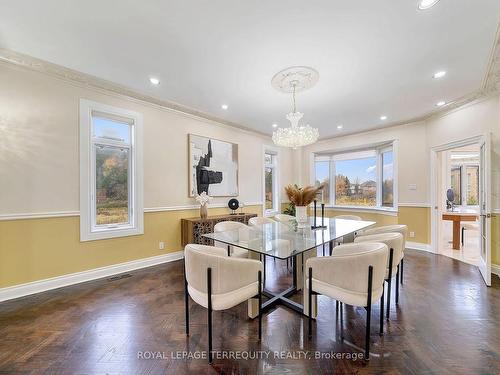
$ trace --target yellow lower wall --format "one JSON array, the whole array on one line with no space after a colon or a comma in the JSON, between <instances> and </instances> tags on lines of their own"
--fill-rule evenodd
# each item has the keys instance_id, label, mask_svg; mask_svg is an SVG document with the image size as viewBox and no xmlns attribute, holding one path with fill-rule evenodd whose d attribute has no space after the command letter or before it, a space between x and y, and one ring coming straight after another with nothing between
<instances>
[{"instance_id":1,"label":"yellow lower wall","mask_svg":"<svg viewBox=\"0 0 500 375\"><path fill-rule=\"evenodd\" d=\"M396 216L373 212L357 212L327 209L325 214L329 217L340 215L353 215L360 216L362 219L377 222L377 226L396 224L406 224L408 227L408 232L415 232L415 237L411 238L408 236L407 241L416 242L426 244L430 244L430 208L422 207L399 207L399 212Z\"/></svg>"},{"instance_id":2,"label":"yellow lower wall","mask_svg":"<svg viewBox=\"0 0 500 375\"><path fill-rule=\"evenodd\" d=\"M492 216L491 227L492 235L491 244L492 264L500 265L500 214L495 214Z\"/></svg>"},{"instance_id":3,"label":"yellow lower wall","mask_svg":"<svg viewBox=\"0 0 500 375\"><path fill-rule=\"evenodd\" d=\"M199 210L182 210L146 213L144 217L144 235L94 241L80 242L79 223L79 217L64 217L0 221L0 288L83 271L181 250L181 230L180 219L199 216ZM244 207L244 211L261 215L262 211L262 205ZM210 215L229 213L229 209L223 208L208 209ZM159 241L165 242L165 250L159 250Z\"/></svg>"},{"instance_id":4,"label":"yellow lower wall","mask_svg":"<svg viewBox=\"0 0 500 375\"><path fill-rule=\"evenodd\" d=\"M83 271L181 250L180 225L181 218L198 216L198 210L181 210L149 213L145 213L145 235L86 242L79 242L79 217L65 217L0 221L0 288ZM410 231L415 232L415 237L407 240L426 244L430 244L430 208L400 207L398 217L376 213L354 213L366 220L376 221L379 226L399 223L408 225ZM492 221L492 264L500 264L500 215L494 214ZM262 206L246 206L244 211L258 214L262 214ZM330 217L342 214L352 214L352 212L335 210L327 210L326 215ZM229 213L226 208L214 208L209 210L210 215ZM159 250L158 245L160 241L165 242L165 250Z\"/></svg>"}]
</instances>

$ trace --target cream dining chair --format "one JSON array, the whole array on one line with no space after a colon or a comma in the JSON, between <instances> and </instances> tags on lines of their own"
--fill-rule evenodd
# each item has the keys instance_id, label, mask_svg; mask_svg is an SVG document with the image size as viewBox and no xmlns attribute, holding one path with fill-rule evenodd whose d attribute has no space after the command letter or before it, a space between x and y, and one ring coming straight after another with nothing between
<instances>
[{"instance_id":1,"label":"cream dining chair","mask_svg":"<svg viewBox=\"0 0 500 375\"><path fill-rule=\"evenodd\" d=\"M275 223L277 222L267 217L253 217L249 219L249 226L257 228L261 227L266 224ZM261 257L264 267L264 284L265 286L266 278L266 255L263 255L263 257ZM274 263L276 260L276 258L274 258ZM288 264L288 259L287 261L287 266Z\"/></svg>"},{"instance_id":2,"label":"cream dining chair","mask_svg":"<svg viewBox=\"0 0 500 375\"><path fill-rule=\"evenodd\" d=\"M345 236L340 239L339 238L336 242L338 246L344 243L352 243L357 234L355 231L355 233ZM351 220L355 220L360 221L363 219L361 217L354 215L349 215L345 214L347 215L339 215L333 217L336 219Z\"/></svg>"},{"instance_id":3,"label":"cream dining chair","mask_svg":"<svg viewBox=\"0 0 500 375\"><path fill-rule=\"evenodd\" d=\"M388 320L390 316L391 290L392 280L395 276L396 280L396 296L395 301L397 306L399 299L399 266L402 259L404 238L401 233L395 232L388 233L383 233L359 236L355 239L355 243L368 242L378 242L385 243L389 250L389 254L386 272L385 275L385 279L388 285L387 296L387 306L386 319Z\"/></svg>"},{"instance_id":4,"label":"cream dining chair","mask_svg":"<svg viewBox=\"0 0 500 375\"><path fill-rule=\"evenodd\" d=\"M257 298L259 315L258 330L259 341L262 336L262 265L260 261L249 259L242 259L234 257L227 257L225 249L211 246L188 244L185 248L185 303L186 335L189 335L189 296L198 304L208 309L208 362L212 363L212 311L226 310L250 299Z\"/></svg>"},{"instance_id":5,"label":"cream dining chair","mask_svg":"<svg viewBox=\"0 0 500 375\"><path fill-rule=\"evenodd\" d=\"M362 219L361 217L354 215L338 215L333 218L339 219L350 220L356 220L361 221Z\"/></svg>"},{"instance_id":6,"label":"cream dining chair","mask_svg":"<svg viewBox=\"0 0 500 375\"><path fill-rule=\"evenodd\" d=\"M369 360L371 312L372 301L380 299L380 334L383 333L384 280L388 255L388 247L383 243L353 243L336 247L332 256L308 258L305 267L307 271L304 277L304 312L308 317L308 333L310 338L312 334L312 295L325 295L342 303L354 306L365 307L367 312L365 336L365 358ZM342 306L340 310L341 322L341 332L343 332Z\"/></svg>"},{"instance_id":7,"label":"cream dining chair","mask_svg":"<svg viewBox=\"0 0 500 375\"><path fill-rule=\"evenodd\" d=\"M400 280L403 285L403 278L404 256L404 252L406 249L406 241L408 228L407 225L401 224L390 225L382 226L364 230L359 235L367 235L380 233L395 232L401 233L403 236L403 251L402 258L400 264Z\"/></svg>"},{"instance_id":8,"label":"cream dining chair","mask_svg":"<svg viewBox=\"0 0 500 375\"><path fill-rule=\"evenodd\" d=\"M254 217L250 218L248 223L250 227L251 226L258 227L267 224L271 223L276 223L276 221L270 218L266 217Z\"/></svg>"},{"instance_id":9,"label":"cream dining chair","mask_svg":"<svg viewBox=\"0 0 500 375\"><path fill-rule=\"evenodd\" d=\"M295 220L295 217L290 215L284 214L276 214L274 217L275 220L279 222L287 222Z\"/></svg>"},{"instance_id":10,"label":"cream dining chair","mask_svg":"<svg viewBox=\"0 0 500 375\"><path fill-rule=\"evenodd\" d=\"M243 230L241 231L250 230L250 228L245 224L240 222L234 221L225 221L217 223L214 227L214 233L220 232L233 231ZM248 258L248 251L243 249L228 245L218 241L214 241L214 244L216 247L225 248L227 249L227 255L233 257L244 258Z\"/></svg>"}]
</instances>

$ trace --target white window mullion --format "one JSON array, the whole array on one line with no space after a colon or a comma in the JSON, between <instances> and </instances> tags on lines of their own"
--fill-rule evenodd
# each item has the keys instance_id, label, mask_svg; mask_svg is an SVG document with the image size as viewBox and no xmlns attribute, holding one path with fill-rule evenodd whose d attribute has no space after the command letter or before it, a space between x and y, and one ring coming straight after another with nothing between
<instances>
[{"instance_id":1,"label":"white window mullion","mask_svg":"<svg viewBox=\"0 0 500 375\"><path fill-rule=\"evenodd\" d=\"M332 157L330 161L330 202L327 203L335 206L336 202L336 173L335 162Z\"/></svg>"},{"instance_id":2,"label":"white window mullion","mask_svg":"<svg viewBox=\"0 0 500 375\"><path fill-rule=\"evenodd\" d=\"M378 151L377 150L376 169L376 206L378 207L382 207L382 198L383 178L383 171L382 152Z\"/></svg>"}]
</instances>

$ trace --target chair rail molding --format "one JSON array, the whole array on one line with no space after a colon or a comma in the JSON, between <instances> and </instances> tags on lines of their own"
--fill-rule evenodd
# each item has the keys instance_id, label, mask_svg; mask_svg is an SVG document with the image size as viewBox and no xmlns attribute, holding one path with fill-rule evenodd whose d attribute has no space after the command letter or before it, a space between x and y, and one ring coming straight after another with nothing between
<instances>
[{"instance_id":1,"label":"chair rail molding","mask_svg":"<svg viewBox=\"0 0 500 375\"><path fill-rule=\"evenodd\" d=\"M0 221L21 220L29 219L50 218L79 216L81 211L47 211L45 212L33 212L4 214L0 214ZM192 210L199 209L199 205L180 205L178 206L172 206L154 207L144 208L144 213L172 211ZM217 203L215 204L211 204L209 208L227 208L227 203ZM254 202L244 203L243 209L250 206L258 206L264 203L258 201Z\"/></svg>"}]
</instances>

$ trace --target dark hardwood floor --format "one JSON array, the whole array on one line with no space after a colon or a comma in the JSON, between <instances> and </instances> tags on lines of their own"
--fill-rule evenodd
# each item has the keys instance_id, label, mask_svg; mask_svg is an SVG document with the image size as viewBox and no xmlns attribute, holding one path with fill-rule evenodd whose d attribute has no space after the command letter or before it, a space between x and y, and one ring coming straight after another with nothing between
<instances>
[{"instance_id":1,"label":"dark hardwood floor","mask_svg":"<svg viewBox=\"0 0 500 375\"><path fill-rule=\"evenodd\" d=\"M362 308L344 307L344 342L339 337L340 328L335 312L335 302L325 297L319 297L319 313L312 340L307 340L307 320L282 306L264 315L262 343L257 341L257 323L246 318L246 303L227 311L214 313L214 350L232 351L271 352L268 358L246 360L216 359L211 367L205 359L171 359L172 352L205 351L207 338L206 309L191 303L191 336L184 335L184 314L182 261L133 272L130 277L90 282L12 301L0 303L0 374L192 374L231 373L319 374L342 373L371 374L500 374L500 282L495 275L492 288L485 287L477 268L449 258L407 249L405 257L405 282L401 289L399 307L393 309L383 337L378 336L378 304L373 308L371 359L368 363L362 360L315 358L315 350L325 355L331 352L358 353L364 342L365 312ZM284 262L269 260L267 286L277 290L291 282ZM294 353L297 357L300 351L310 351L314 358L280 358L274 352ZM152 355L161 358L145 359Z\"/></svg>"}]
</instances>

